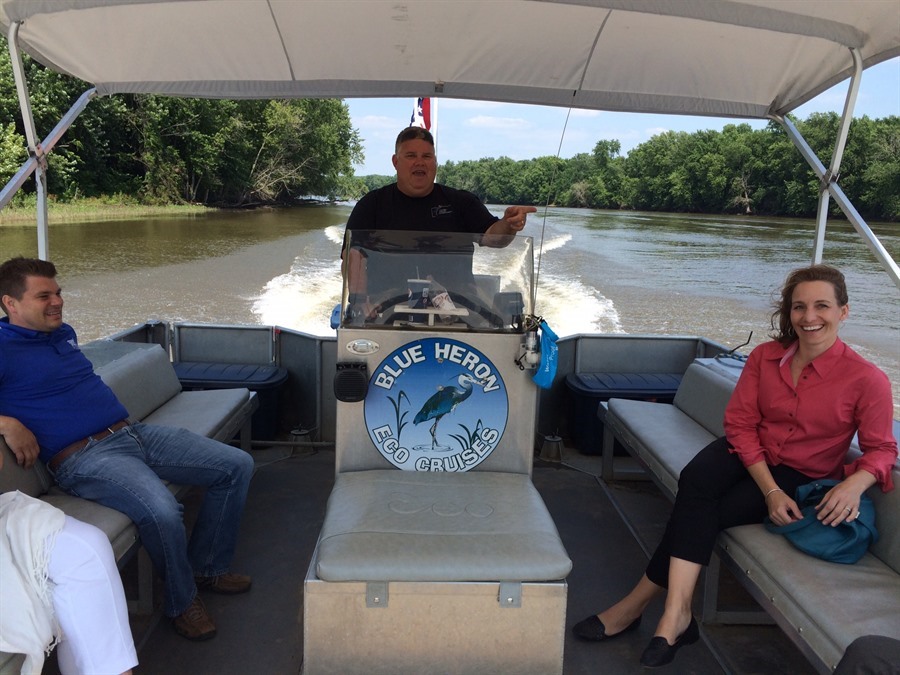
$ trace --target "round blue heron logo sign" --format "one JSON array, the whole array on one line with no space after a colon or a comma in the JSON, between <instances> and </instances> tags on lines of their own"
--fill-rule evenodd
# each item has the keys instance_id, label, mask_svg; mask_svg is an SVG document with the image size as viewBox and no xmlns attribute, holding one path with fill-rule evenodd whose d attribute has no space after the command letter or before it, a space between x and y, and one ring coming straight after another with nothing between
<instances>
[{"instance_id":1,"label":"round blue heron logo sign","mask_svg":"<svg viewBox=\"0 0 900 675\"><path fill-rule=\"evenodd\" d=\"M493 452L504 432L508 416L508 395L502 377L488 358L470 345L447 338L427 338L405 344L387 356L372 374L365 402L365 421L370 438L383 456L400 469L422 471L445 471L464 472L479 464Z\"/></svg>"}]
</instances>

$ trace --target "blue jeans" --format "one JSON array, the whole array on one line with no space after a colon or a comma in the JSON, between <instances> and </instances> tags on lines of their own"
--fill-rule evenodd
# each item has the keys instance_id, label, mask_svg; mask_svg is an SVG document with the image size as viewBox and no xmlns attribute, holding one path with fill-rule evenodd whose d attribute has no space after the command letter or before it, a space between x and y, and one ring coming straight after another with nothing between
<instances>
[{"instance_id":1,"label":"blue jeans","mask_svg":"<svg viewBox=\"0 0 900 675\"><path fill-rule=\"evenodd\" d=\"M182 614L192 602L196 593L194 575L213 576L227 572L235 550L238 528L254 466L252 458L244 451L181 429L136 423L98 442L92 442L62 462L53 475L60 487L68 493L120 511L133 520L139 529L141 540L157 570L165 580L165 614L171 617ZM160 479L183 485L205 486L207 490L189 542L186 537L182 506Z\"/></svg>"}]
</instances>

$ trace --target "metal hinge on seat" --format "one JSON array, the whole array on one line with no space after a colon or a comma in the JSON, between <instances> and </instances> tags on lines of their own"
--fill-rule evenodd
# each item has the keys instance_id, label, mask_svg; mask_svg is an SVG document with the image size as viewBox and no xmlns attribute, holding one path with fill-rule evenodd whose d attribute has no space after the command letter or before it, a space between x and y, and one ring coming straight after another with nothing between
<instances>
[{"instance_id":1,"label":"metal hinge on seat","mask_svg":"<svg viewBox=\"0 0 900 675\"><path fill-rule=\"evenodd\" d=\"M499 604L501 608L520 608L522 600L522 582L501 582L499 588Z\"/></svg>"},{"instance_id":2,"label":"metal hinge on seat","mask_svg":"<svg viewBox=\"0 0 900 675\"><path fill-rule=\"evenodd\" d=\"M388 604L388 582L367 582L366 587L366 606L369 608L387 608Z\"/></svg>"}]
</instances>

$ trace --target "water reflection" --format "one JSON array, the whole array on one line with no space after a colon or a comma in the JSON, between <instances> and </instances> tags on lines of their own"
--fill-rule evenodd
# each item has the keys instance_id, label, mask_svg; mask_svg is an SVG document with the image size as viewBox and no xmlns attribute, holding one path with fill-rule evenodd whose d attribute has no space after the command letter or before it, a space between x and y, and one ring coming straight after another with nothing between
<instances>
[{"instance_id":1,"label":"water reflection","mask_svg":"<svg viewBox=\"0 0 900 675\"><path fill-rule=\"evenodd\" d=\"M202 259L229 255L251 245L279 239L294 234L318 230L332 224L345 222L349 209L310 206L299 209L244 211L223 211L197 215L79 223L65 223L50 226L50 258L69 276L111 272L181 263ZM35 226L5 225L0 228L0 249L5 257L16 255L37 256Z\"/></svg>"}]
</instances>

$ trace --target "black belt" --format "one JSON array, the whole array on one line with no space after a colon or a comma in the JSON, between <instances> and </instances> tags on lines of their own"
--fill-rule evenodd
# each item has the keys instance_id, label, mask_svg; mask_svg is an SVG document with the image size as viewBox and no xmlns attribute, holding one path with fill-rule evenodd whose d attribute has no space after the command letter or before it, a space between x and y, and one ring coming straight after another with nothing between
<instances>
[{"instance_id":1,"label":"black belt","mask_svg":"<svg viewBox=\"0 0 900 675\"><path fill-rule=\"evenodd\" d=\"M129 425L128 419L117 422L101 431L68 445L50 459L48 463L49 469L55 471L63 461L76 452L84 448L88 443L102 440Z\"/></svg>"}]
</instances>

